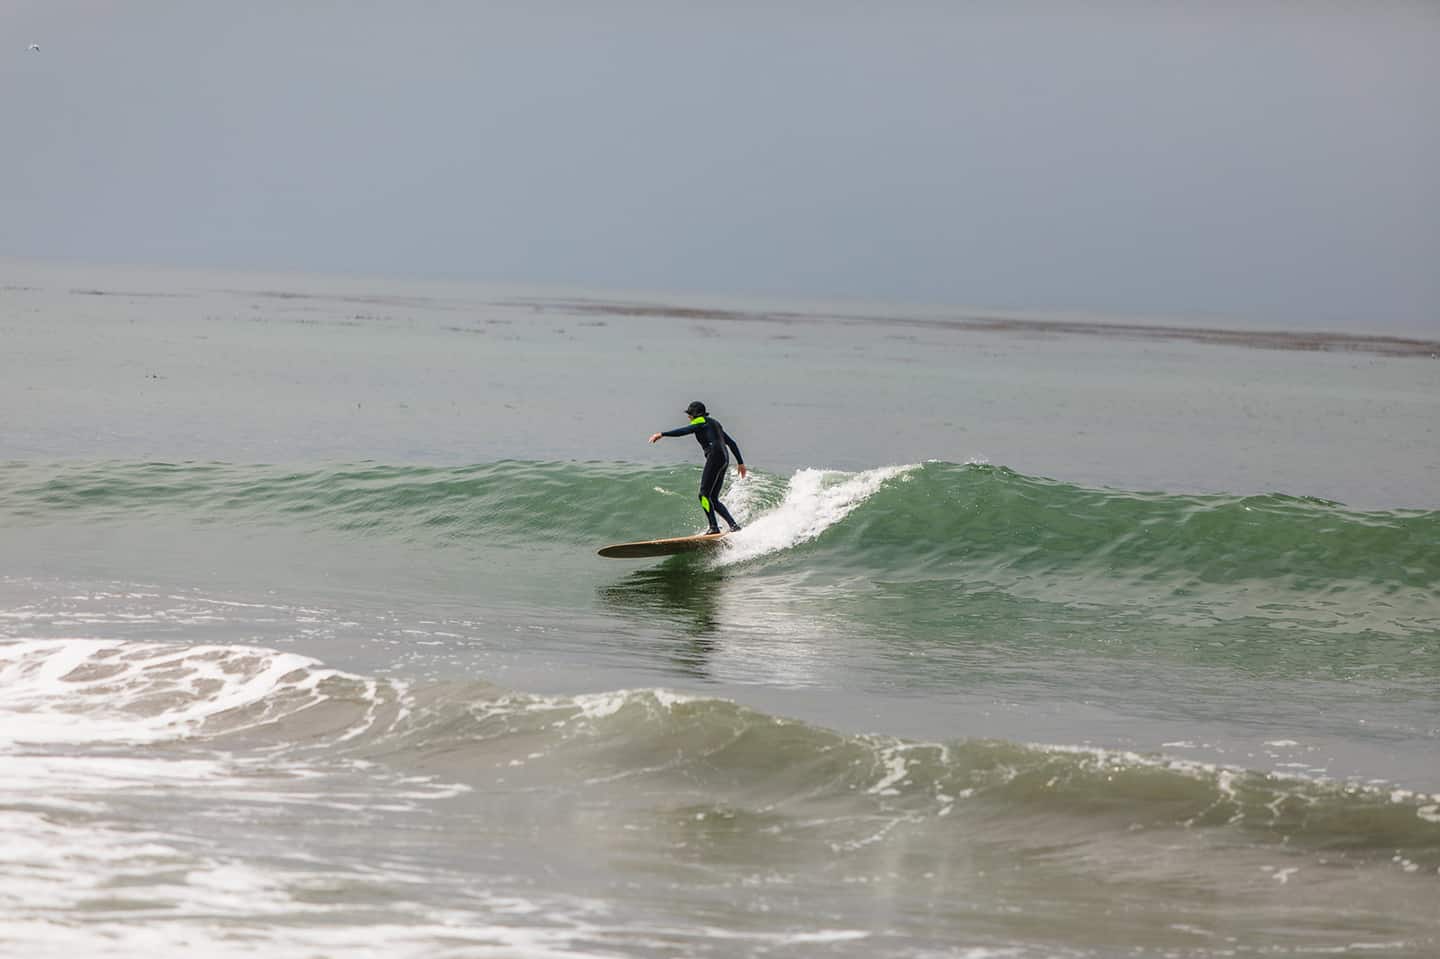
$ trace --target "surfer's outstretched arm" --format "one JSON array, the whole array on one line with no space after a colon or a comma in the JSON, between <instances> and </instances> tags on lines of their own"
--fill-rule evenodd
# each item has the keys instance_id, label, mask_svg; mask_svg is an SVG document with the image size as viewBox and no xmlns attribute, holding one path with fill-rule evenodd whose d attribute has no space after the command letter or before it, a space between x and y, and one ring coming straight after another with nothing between
<instances>
[{"instance_id":1,"label":"surfer's outstretched arm","mask_svg":"<svg viewBox=\"0 0 1440 959\"><path fill-rule=\"evenodd\" d=\"M649 440L653 444L663 437L679 437L687 435L692 435L705 426L703 419L701 422L689 424L685 426L652 434Z\"/></svg>"}]
</instances>

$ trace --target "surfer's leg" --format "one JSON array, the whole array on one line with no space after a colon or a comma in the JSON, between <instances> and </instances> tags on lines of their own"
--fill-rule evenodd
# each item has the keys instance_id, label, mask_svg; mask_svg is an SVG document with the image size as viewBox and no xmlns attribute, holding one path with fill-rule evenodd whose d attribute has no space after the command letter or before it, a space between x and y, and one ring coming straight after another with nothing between
<instances>
[{"instance_id":1,"label":"surfer's leg","mask_svg":"<svg viewBox=\"0 0 1440 959\"><path fill-rule=\"evenodd\" d=\"M709 531L719 532L715 511L718 498L719 488L723 483L725 466L729 463L726 458L712 456L707 459L702 474L699 495L700 503L706 517Z\"/></svg>"},{"instance_id":2,"label":"surfer's leg","mask_svg":"<svg viewBox=\"0 0 1440 959\"><path fill-rule=\"evenodd\" d=\"M728 467L728 458L720 457L713 457L707 461L702 478L701 498L703 507L706 511L710 529L718 532L718 525L716 521L716 514L725 521L731 531L739 530L739 526L719 498L723 487Z\"/></svg>"},{"instance_id":3,"label":"surfer's leg","mask_svg":"<svg viewBox=\"0 0 1440 959\"><path fill-rule=\"evenodd\" d=\"M715 511L726 523L731 531L738 531L740 527L733 518L726 507L717 498L711 501Z\"/></svg>"}]
</instances>

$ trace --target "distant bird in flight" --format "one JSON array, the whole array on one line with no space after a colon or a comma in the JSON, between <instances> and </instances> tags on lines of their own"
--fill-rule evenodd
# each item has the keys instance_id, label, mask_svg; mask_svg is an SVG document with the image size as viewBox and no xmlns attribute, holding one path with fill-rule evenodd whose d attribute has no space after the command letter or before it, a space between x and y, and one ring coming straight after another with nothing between
<instances>
[{"instance_id":1,"label":"distant bird in flight","mask_svg":"<svg viewBox=\"0 0 1440 959\"><path fill-rule=\"evenodd\" d=\"M41 47L36 43L31 43L28 48L28 51L33 52L39 52Z\"/></svg>"}]
</instances>

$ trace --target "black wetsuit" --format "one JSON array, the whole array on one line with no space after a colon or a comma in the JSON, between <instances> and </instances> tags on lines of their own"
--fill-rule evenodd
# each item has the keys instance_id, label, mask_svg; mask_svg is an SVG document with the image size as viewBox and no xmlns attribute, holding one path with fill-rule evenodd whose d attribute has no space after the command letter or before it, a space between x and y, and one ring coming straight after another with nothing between
<instances>
[{"instance_id":1,"label":"black wetsuit","mask_svg":"<svg viewBox=\"0 0 1440 959\"><path fill-rule=\"evenodd\" d=\"M723 429L720 422L709 416L695 416L687 426L665 431L661 435L668 437L678 437L693 433L705 453L706 458L700 485L699 498L711 532L718 531L716 514L725 521L732 530L739 528L719 498L729 462L726 447L733 451L738 464L744 465L743 457L735 442Z\"/></svg>"}]
</instances>

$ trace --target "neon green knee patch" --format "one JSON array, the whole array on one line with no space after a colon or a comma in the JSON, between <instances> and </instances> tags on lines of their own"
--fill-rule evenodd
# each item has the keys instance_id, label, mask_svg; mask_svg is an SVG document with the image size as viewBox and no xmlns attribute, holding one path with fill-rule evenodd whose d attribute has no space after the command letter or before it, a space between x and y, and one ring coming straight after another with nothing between
<instances>
[{"instance_id":1,"label":"neon green knee patch","mask_svg":"<svg viewBox=\"0 0 1440 959\"><path fill-rule=\"evenodd\" d=\"M711 504L707 497L703 496L700 496L700 501L703 509L707 512L709 512L711 508Z\"/></svg>"}]
</instances>

